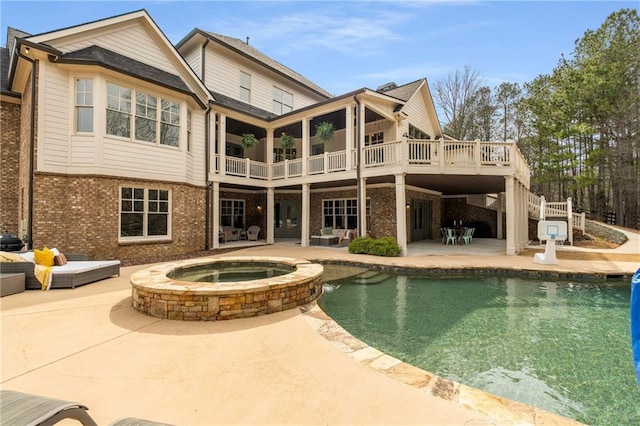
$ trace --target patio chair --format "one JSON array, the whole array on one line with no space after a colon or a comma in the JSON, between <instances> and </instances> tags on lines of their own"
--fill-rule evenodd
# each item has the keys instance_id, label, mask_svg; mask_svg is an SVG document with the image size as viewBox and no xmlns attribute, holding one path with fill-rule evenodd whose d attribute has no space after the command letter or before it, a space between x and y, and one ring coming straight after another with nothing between
<instances>
[{"instance_id":1,"label":"patio chair","mask_svg":"<svg viewBox=\"0 0 640 426\"><path fill-rule=\"evenodd\" d=\"M346 229L345 230L338 232L337 236L338 238L338 247L341 247L341 244L343 240L350 240L352 237L352 233L354 233L355 229L352 230Z\"/></svg>"},{"instance_id":2,"label":"patio chair","mask_svg":"<svg viewBox=\"0 0 640 426\"><path fill-rule=\"evenodd\" d=\"M463 239L464 244L470 244L472 241L472 237L474 230L474 228L467 228L462 236L462 241Z\"/></svg>"},{"instance_id":3,"label":"patio chair","mask_svg":"<svg viewBox=\"0 0 640 426\"><path fill-rule=\"evenodd\" d=\"M248 241L257 241L261 228L255 225L251 225L247 230L247 237Z\"/></svg>"},{"instance_id":4,"label":"patio chair","mask_svg":"<svg viewBox=\"0 0 640 426\"><path fill-rule=\"evenodd\" d=\"M449 242L451 242L453 246L454 244L455 246L456 242L457 237L454 229L450 228L446 228L446 245L449 245Z\"/></svg>"},{"instance_id":5,"label":"patio chair","mask_svg":"<svg viewBox=\"0 0 640 426\"><path fill-rule=\"evenodd\" d=\"M97 426L96 422L87 414L88 408L82 404L8 390L1 390L0 395L1 415L0 424L5 425L52 425L64 419L68 418L77 420L86 426Z\"/></svg>"},{"instance_id":6,"label":"patio chair","mask_svg":"<svg viewBox=\"0 0 640 426\"><path fill-rule=\"evenodd\" d=\"M221 225L219 228L219 234L218 239L219 237L219 242L227 243L225 242L227 242L226 234L223 229Z\"/></svg>"},{"instance_id":7,"label":"patio chair","mask_svg":"<svg viewBox=\"0 0 640 426\"><path fill-rule=\"evenodd\" d=\"M119 419L110 423L109 426L174 426L169 424L146 420L137 418L133 418L129 417L130 418L125 418Z\"/></svg>"},{"instance_id":8,"label":"patio chair","mask_svg":"<svg viewBox=\"0 0 640 426\"><path fill-rule=\"evenodd\" d=\"M445 244L447 237L446 232L446 228L440 228L440 232L441 240L442 244Z\"/></svg>"}]
</instances>

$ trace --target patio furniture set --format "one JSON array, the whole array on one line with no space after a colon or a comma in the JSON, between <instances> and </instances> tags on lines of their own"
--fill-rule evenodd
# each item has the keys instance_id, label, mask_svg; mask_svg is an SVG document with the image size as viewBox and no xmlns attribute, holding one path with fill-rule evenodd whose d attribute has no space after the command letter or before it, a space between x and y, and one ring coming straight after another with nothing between
<instances>
[{"instance_id":1,"label":"patio furniture set","mask_svg":"<svg viewBox=\"0 0 640 426\"><path fill-rule=\"evenodd\" d=\"M441 229L442 243L446 245L453 244L451 245L463 244L467 245L472 243L475 228L469 227L457 228L453 228L445 227Z\"/></svg>"},{"instance_id":2,"label":"patio furniture set","mask_svg":"<svg viewBox=\"0 0 640 426\"><path fill-rule=\"evenodd\" d=\"M356 229L335 229L331 227L324 227L320 229L320 235L311 236L311 245L327 246L338 245L338 247L341 247L343 241L347 240L348 241L356 237Z\"/></svg>"},{"instance_id":3,"label":"patio furniture set","mask_svg":"<svg viewBox=\"0 0 640 426\"><path fill-rule=\"evenodd\" d=\"M229 241L238 241L242 240L251 241L257 241L261 230L262 229L254 224L245 230L229 226L219 226L219 241L225 243Z\"/></svg>"}]
</instances>

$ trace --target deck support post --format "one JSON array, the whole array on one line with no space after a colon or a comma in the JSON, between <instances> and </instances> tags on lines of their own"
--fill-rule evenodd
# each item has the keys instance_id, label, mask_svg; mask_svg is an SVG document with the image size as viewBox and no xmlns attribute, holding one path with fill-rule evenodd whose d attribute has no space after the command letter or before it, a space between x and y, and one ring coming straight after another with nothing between
<instances>
[{"instance_id":1,"label":"deck support post","mask_svg":"<svg viewBox=\"0 0 640 426\"><path fill-rule=\"evenodd\" d=\"M220 211L219 207L220 203L220 183L215 180L212 184L212 210L213 214L212 223L212 231L213 249L218 249L220 245L219 242L220 218Z\"/></svg>"},{"instance_id":2,"label":"deck support post","mask_svg":"<svg viewBox=\"0 0 640 426\"><path fill-rule=\"evenodd\" d=\"M275 208L274 195L275 191L273 187L269 187L267 190L267 200L265 208L266 208L266 218L267 244L274 244L274 228L275 224L274 219L275 214L274 212Z\"/></svg>"},{"instance_id":3,"label":"deck support post","mask_svg":"<svg viewBox=\"0 0 640 426\"><path fill-rule=\"evenodd\" d=\"M396 210L396 232L397 236L396 238L397 242L400 247L402 256L406 256L407 252L407 242L406 227L407 223L406 194L405 176L402 172L395 175L395 188Z\"/></svg>"},{"instance_id":4,"label":"deck support post","mask_svg":"<svg viewBox=\"0 0 640 426\"><path fill-rule=\"evenodd\" d=\"M514 176L506 176L505 179L506 214L506 255L516 255L516 248L515 244L516 240L516 217L515 213L516 207L515 199L514 180Z\"/></svg>"},{"instance_id":5,"label":"deck support post","mask_svg":"<svg viewBox=\"0 0 640 426\"><path fill-rule=\"evenodd\" d=\"M309 225L310 217L310 184L306 183L302 185L302 209L300 221L302 226L301 229L301 247L308 247L310 240L310 223Z\"/></svg>"}]
</instances>

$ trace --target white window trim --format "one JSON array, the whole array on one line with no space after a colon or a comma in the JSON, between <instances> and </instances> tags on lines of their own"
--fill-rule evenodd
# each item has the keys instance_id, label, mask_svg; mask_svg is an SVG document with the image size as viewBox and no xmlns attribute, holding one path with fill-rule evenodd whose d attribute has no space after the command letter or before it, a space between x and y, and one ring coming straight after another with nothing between
<instances>
[{"instance_id":1,"label":"white window trim","mask_svg":"<svg viewBox=\"0 0 640 426\"><path fill-rule=\"evenodd\" d=\"M160 242L168 242L172 241L172 190L166 188L129 185L120 185L118 188L118 243L137 243ZM121 235L122 217L122 188L144 189L144 201L143 224L143 236L124 237ZM157 236L147 236L148 214L149 214L148 205L149 200L148 195L149 190L168 191L167 233L167 235Z\"/></svg>"},{"instance_id":2,"label":"white window trim","mask_svg":"<svg viewBox=\"0 0 640 426\"><path fill-rule=\"evenodd\" d=\"M72 80L73 82L73 128L74 134L79 135L94 135L96 132L96 98L97 100L96 91L97 86L95 77L79 76L74 76ZM80 131L78 129L78 107L89 107L88 105L79 105L77 102L77 80L89 80L93 82L92 97L93 101L90 106L92 113L92 131L88 132Z\"/></svg>"},{"instance_id":3,"label":"white window trim","mask_svg":"<svg viewBox=\"0 0 640 426\"><path fill-rule=\"evenodd\" d=\"M105 125L103 135L107 138L113 138L125 141L168 149L181 150L184 143L184 136L182 136L182 131L185 125L186 116L183 112L183 102L179 101L174 98L159 94L151 90L141 89L134 85L120 82L114 79L106 79L100 84L104 84L105 95L101 105L96 106L94 101L94 110L100 108L104 116ZM130 126L130 137L124 137L107 133L106 122L106 116L108 97L107 83L108 83L127 89L131 90L131 111L129 112ZM136 96L139 91L147 95L156 97L158 101L157 105L156 130L156 140L152 142L135 139ZM174 146L160 143L160 138L162 121L161 118L163 100L177 104L180 112L179 115L180 122L178 126L178 145ZM95 90L95 81L94 83L94 92Z\"/></svg>"},{"instance_id":4,"label":"white window trim","mask_svg":"<svg viewBox=\"0 0 640 426\"><path fill-rule=\"evenodd\" d=\"M294 110L294 94L283 89L277 86L273 86L272 103L278 103L279 107L279 111L277 111L272 107L274 109L273 113L279 114L280 115L288 113ZM286 104L284 102L284 97L285 93L291 96L291 105ZM280 99L276 99L276 91L277 89ZM284 111L285 104L290 110L291 111Z\"/></svg>"},{"instance_id":5,"label":"white window trim","mask_svg":"<svg viewBox=\"0 0 640 426\"><path fill-rule=\"evenodd\" d=\"M240 71L239 94L239 100L240 100L247 103L251 103L251 97L252 93L251 87L252 79L252 75L249 73L242 71ZM247 75L248 87L243 86L243 76ZM243 90L245 90L248 95L248 99L244 100L242 97Z\"/></svg>"},{"instance_id":6,"label":"white window trim","mask_svg":"<svg viewBox=\"0 0 640 426\"><path fill-rule=\"evenodd\" d=\"M232 202L232 209L234 208L233 206L236 202L241 203L242 203L243 207L242 222L246 227L246 213L247 215L246 207L247 205L246 200L242 199L222 198L220 198L219 213L219 218L220 224L222 224L222 205L223 201L226 202ZM233 218L233 210L232 213L231 217ZM222 226L227 226L229 225L219 225ZM231 226L233 227L233 223Z\"/></svg>"}]
</instances>

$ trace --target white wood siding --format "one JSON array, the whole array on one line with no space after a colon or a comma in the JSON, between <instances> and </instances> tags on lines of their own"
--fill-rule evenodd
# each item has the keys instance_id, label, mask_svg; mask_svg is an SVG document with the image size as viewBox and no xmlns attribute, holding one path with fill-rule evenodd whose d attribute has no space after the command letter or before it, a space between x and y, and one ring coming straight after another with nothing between
<instances>
[{"instance_id":1,"label":"white wood siding","mask_svg":"<svg viewBox=\"0 0 640 426\"><path fill-rule=\"evenodd\" d=\"M428 133L433 139L435 135L433 125L431 122L422 90L414 95L404 107L402 110L408 114L408 123L404 124L405 128L403 131L408 131L408 127L409 123L423 131Z\"/></svg>"},{"instance_id":2,"label":"white wood siding","mask_svg":"<svg viewBox=\"0 0 640 426\"><path fill-rule=\"evenodd\" d=\"M176 75L181 75L172 60L168 60L167 53L158 45L158 41L151 36L150 31L145 28L138 22L127 22L122 24L90 32L67 37L49 42L52 46L66 53L82 49L94 45L99 46Z\"/></svg>"},{"instance_id":3,"label":"white wood siding","mask_svg":"<svg viewBox=\"0 0 640 426\"><path fill-rule=\"evenodd\" d=\"M215 44L211 43L207 48L205 65L206 67L205 84L209 89L239 100L240 76L240 70L251 75L251 105L272 112L273 88L275 86L293 94L294 110L313 104L325 98L318 96L316 97L281 76Z\"/></svg>"},{"instance_id":4,"label":"white wood siding","mask_svg":"<svg viewBox=\"0 0 640 426\"><path fill-rule=\"evenodd\" d=\"M39 81L37 170L42 171L72 174L93 174L191 183L197 185L204 185L205 173L204 111L192 107L192 154L186 153L186 95L176 95L171 99L182 103L180 123L182 128L181 133L180 147L176 148L124 139L104 135L106 108L106 95L103 89L108 78L85 72L76 74L56 65L40 61ZM94 134L76 135L74 129L74 80L76 76L94 79Z\"/></svg>"},{"instance_id":5,"label":"white wood siding","mask_svg":"<svg viewBox=\"0 0 640 426\"><path fill-rule=\"evenodd\" d=\"M201 50L200 46L196 46L198 47L192 49L188 51L182 51L181 53L187 63L198 77L201 77Z\"/></svg>"},{"instance_id":6,"label":"white wood siding","mask_svg":"<svg viewBox=\"0 0 640 426\"><path fill-rule=\"evenodd\" d=\"M73 108L70 104L69 91L71 90L67 73L58 68L41 61L39 70L40 94L38 106L39 110L38 114L41 124L38 135L38 164L42 166L67 166L69 158L69 138L71 122L70 112Z\"/></svg>"}]
</instances>

